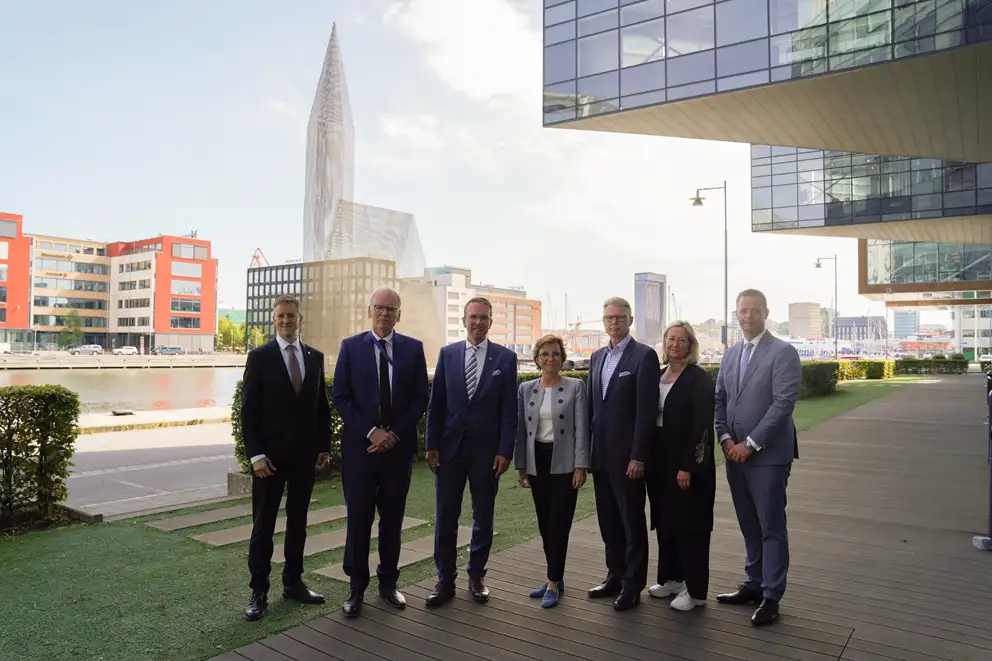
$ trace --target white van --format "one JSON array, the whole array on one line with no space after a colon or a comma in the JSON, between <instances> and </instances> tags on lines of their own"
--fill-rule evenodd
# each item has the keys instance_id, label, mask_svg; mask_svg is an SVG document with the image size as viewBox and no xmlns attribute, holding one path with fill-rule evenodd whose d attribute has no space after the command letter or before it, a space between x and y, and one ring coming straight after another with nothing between
<instances>
[{"instance_id":1,"label":"white van","mask_svg":"<svg viewBox=\"0 0 992 661\"><path fill-rule=\"evenodd\" d=\"M0 343L0 354L12 354L11 345L10 343Z\"/></svg>"}]
</instances>

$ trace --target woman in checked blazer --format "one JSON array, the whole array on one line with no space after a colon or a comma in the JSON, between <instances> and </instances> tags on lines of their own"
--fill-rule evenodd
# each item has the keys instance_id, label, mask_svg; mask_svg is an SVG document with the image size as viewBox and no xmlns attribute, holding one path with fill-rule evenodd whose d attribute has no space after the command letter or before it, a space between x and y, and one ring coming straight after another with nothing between
<instances>
[{"instance_id":1,"label":"woman in checked blazer","mask_svg":"<svg viewBox=\"0 0 992 661\"><path fill-rule=\"evenodd\" d=\"M590 445L585 385L582 380L559 374L566 357L563 339L554 335L545 335L535 344L533 355L535 363L541 371L541 377L520 384L518 392L518 429L514 456L520 487L531 488L547 563L547 579L529 594L532 598L541 598L543 608L555 607L564 590L563 576L570 531L576 506L578 489L585 483L589 461Z\"/></svg>"}]
</instances>

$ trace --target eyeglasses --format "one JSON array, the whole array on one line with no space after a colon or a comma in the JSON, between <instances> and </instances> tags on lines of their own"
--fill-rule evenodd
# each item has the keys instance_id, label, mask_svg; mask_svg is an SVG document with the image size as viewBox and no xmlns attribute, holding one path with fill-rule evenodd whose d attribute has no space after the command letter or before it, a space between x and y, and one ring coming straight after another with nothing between
<instances>
[{"instance_id":1,"label":"eyeglasses","mask_svg":"<svg viewBox=\"0 0 992 661\"><path fill-rule=\"evenodd\" d=\"M561 351L554 351L550 352L541 350L539 353L539 357L544 358L554 357L557 358L561 357Z\"/></svg>"},{"instance_id":2,"label":"eyeglasses","mask_svg":"<svg viewBox=\"0 0 992 661\"><path fill-rule=\"evenodd\" d=\"M603 323L607 323L616 322L614 323L626 322L628 319L627 315L611 315L602 317Z\"/></svg>"},{"instance_id":3,"label":"eyeglasses","mask_svg":"<svg viewBox=\"0 0 992 661\"><path fill-rule=\"evenodd\" d=\"M384 312L390 314L394 314L399 311L399 307L387 306L373 305L372 308L376 314L381 314Z\"/></svg>"}]
</instances>

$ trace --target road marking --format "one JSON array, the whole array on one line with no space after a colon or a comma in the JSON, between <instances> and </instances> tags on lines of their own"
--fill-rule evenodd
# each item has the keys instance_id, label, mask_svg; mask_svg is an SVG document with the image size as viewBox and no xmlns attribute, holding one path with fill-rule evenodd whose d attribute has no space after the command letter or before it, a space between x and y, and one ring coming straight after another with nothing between
<instances>
[{"instance_id":1,"label":"road marking","mask_svg":"<svg viewBox=\"0 0 992 661\"><path fill-rule=\"evenodd\" d=\"M175 495L218 488L227 486L225 482L221 484L205 485L181 490L164 492L157 494L152 494L96 503L88 503L80 505L80 507L91 508L150 499L168 495Z\"/></svg>"},{"instance_id":2,"label":"road marking","mask_svg":"<svg viewBox=\"0 0 992 661\"><path fill-rule=\"evenodd\" d=\"M228 460L234 459L231 454L225 454L223 455L216 455L148 464L134 465L78 472L70 474L69 479L119 473L172 467L213 461Z\"/></svg>"},{"instance_id":3,"label":"road marking","mask_svg":"<svg viewBox=\"0 0 992 661\"><path fill-rule=\"evenodd\" d=\"M121 480L113 480L116 482L123 485L131 487L149 491L155 493L153 494L161 495L169 493L168 491L150 487L132 482Z\"/></svg>"}]
</instances>

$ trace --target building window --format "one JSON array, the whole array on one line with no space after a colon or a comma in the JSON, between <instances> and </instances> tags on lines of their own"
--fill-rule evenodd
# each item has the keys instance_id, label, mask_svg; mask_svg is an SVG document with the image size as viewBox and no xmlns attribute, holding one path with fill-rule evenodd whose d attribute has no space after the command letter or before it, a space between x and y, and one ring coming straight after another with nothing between
<instances>
[{"instance_id":1,"label":"building window","mask_svg":"<svg viewBox=\"0 0 992 661\"><path fill-rule=\"evenodd\" d=\"M0 241L0 259L5 260L9 258L9 243L5 241Z\"/></svg>"},{"instance_id":2,"label":"building window","mask_svg":"<svg viewBox=\"0 0 992 661\"><path fill-rule=\"evenodd\" d=\"M171 299L171 311L175 312L194 313L199 313L201 310L199 300L183 299Z\"/></svg>"},{"instance_id":3,"label":"building window","mask_svg":"<svg viewBox=\"0 0 992 661\"><path fill-rule=\"evenodd\" d=\"M200 317L176 317L174 316L170 318L170 327L176 329L200 329Z\"/></svg>"},{"instance_id":4,"label":"building window","mask_svg":"<svg viewBox=\"0 0 992 661\"><path fill-rule=\"evenodd\" d=\"M6 308L0 308L0 322L6 322Z\"/></svg>"},{"instance_id":5,"label":"building window","mask_svg":"<svg viewBox=\"0 0 992 661\"><path fill-rule=\"evenodd\" d=\"M448 300L458 300L459 296L460 295L456 292L448 292L447 296Z\"/></svg>"},{"instance_id":6,"label":"building window","mask_svg":"<svg viewBox=\"0 0 992 661\"><path fill-rule=\"evenodd\" d=\"M197 278L202 278L202 264L185 262L173 262L171 266L171 274L174 276Z\"/></svg>"},{"instance_id":7,"label":"building window","mask_svg":"<svg viewBox=\"0 0 992 661\"><path fill-rule=\"evenodd\" d=\"M6 286L0 286L0 303L6 303L7 299L7 290Z\"/></svg>"},{"instance_id":8,"label":"building window","mask_svg":"<svg viewBox=\"0 0 992 661\"><path fill-rule=\"evenodd\" d=\"M139 317L138 320L138 326L150 326L150 318L148 317Z\"/></svg>"},{"instance_id":9,"label":"building window","mask_svg":"<svg viewBox=\"0 0 992 661\"><path fill-rule=\"evenodd\" d=\"M201 286L199 282L178 280L172 280L171 285L171 294L178 295L201 296Z\"/></svg>"},{"instance_id":10,"label":"building window","mask_svg":"<svg viewBox=\"0 0 992 661\"><path fill-rule=\"evenodd\" d=\"M0 237L13 238L17 238L17 227L18 225L16 221L8 220L0 220Z\"/></svg>"},{"instance_id":11,"label":"building window","mask_svg":"<svg viewBox=\"0 0 992 661\"><path fill-rule=\"evenodd\" d=\"M449 338L458 338L459 336L459 331L457 330L449 330L448 329L447 334Z\"/></svg>"},{"instance_id":12,"label":"building window","mask_svg":"<svg viewBox=\"0 0 992 661\"><path fill-rule=\"evenodd\" d=\"M5 282L8 278L8 266L4 264L0 264L0 282Z\"/></svg>"}]
</instances>

